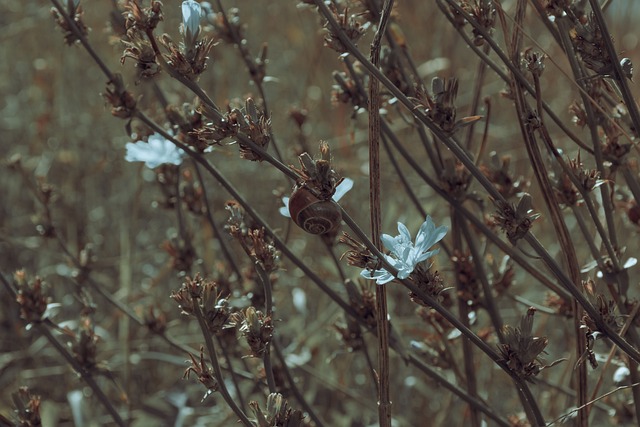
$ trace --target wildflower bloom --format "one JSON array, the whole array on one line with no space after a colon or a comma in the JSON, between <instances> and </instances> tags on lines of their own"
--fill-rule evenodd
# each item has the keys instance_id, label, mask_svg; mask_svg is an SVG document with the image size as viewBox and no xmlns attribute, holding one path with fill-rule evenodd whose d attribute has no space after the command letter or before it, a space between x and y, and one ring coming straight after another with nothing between
<instances>
[{"instance_id":1,"label":"wildflower bloom","mask_svg":"<svg viewBox=\"0 0 640 427\"><path fill-rule=\"evenodd\" d=\"M347 192L351 190L354 184L353 180L349 178L346 178L336 187L334 195L332 197L332 201L338 202ZM283 197L282 200L284 206L280 207L279 211L281 215L290 218L291 216L289 210L289 201L290 197Z\"/></svg>"},{"instance_id":2,"label":"wildflower bloom","mask_svg":"<svg viewBox=\"0 0 640 427\"><path fill-rule=\"evenodd\" d=\"M419 229L414 244L411 240L411 236L406 226L402 223L398 221L398 230L400 234L394 237L386 234L381 235L381 239L385 247L391 251L392 255L384 255L386 261L398 270L397 278L402 279L408 278L415 268L417 264L428 259L439 252L439 249L432 250L428 250L433 245L443 239L449 229L445 226L441 226L436 228L430 216L428 216ZM372 271L368 269L364 269L361 273L362 277L368 279L374 279L378 285L386 284L397 277L384 269Z\"/></svg>"},{"instance_id":3,"label":"wildflower bloom","mask_svg":"<svg viewBox=\"0 0 640 427\"><path fill-rule=\"evenodd\" d=\"M200 20L202 12L202 8L200 4L193 0L182 1L182 9L183 23L185 35L185 39L192 42L198 37L199 31Z\"/></svg>"},{"instance_id":4,"label":"wildflower bloom","mask_svg":"<svg viewBox=\"0 0 640 427\"><path fill-rule=\"evenodd\" d=\"M147 142L141 141L126 144L126 152L125 160L131 162L144 162L146 166L152 169L163 164L181 165L184 154L183 150L177 147L170 141L163 137L157 133L149 136Z\"/></svg>"}]
</instances>

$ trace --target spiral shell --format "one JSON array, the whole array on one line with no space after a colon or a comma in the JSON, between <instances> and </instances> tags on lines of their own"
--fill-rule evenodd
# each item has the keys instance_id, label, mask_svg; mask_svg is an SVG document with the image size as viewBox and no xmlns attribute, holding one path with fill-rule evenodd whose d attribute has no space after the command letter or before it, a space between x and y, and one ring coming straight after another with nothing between
<instances>
[{"instance_id":1,"label":"spiral shell","mask_svg":"<svg viewBox=\"0 0 640 427\"><path fill-rule=\"evenodd\" d=\"M289 201L289 210L291 217L297 225L310 234L320 235L329 233L335 230L340 226L341 220L341 211L338 205L331 200L320 200L306 188L296 188Z\"/></svg>"}]
</instances>

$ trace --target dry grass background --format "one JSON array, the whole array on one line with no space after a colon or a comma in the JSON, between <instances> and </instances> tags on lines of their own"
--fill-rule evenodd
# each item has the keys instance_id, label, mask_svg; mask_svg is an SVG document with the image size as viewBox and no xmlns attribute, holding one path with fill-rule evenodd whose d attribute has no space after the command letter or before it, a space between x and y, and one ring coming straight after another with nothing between
<instances>
[{"instance_id":1,"label":"dry grass background","mask_svg":"<svg viewBox=\"0 0 640 427\"><path fill-rule=\"evenodd\" d=\"M29 189L42 176L55 188L54 223L74 254L90 243L95 254L94 277L108 291L140 313L151 304L168 315L169 333L198 348L200 340L196 325L182 316L169 295L182 281L170 267L168 255L159 248L176 234L174 211L161 208L162 196L149 169L124 161L124 144L129 141L123 122L111 116L102 96L106 80L78 44L67 48L50 15L48 1L0 2L0 159L0 270L7 275L20 268L47 279L53 300L63 304L57 321L77 322L77 304L70 263L54 241L41 238L35 227L42 212ZM343 205L362 224L368 224L367 179L366 113L352 117L351 106L331 103L332 71L343 69L336 53L322 46L321 22L313 9L297 7L294 1L225 1L225 7L239 7L251 53L257 55L260 44L269 43L267 74L275 79L265 85L276 139L286 164L295 164L301 138L315 151L317 140L329 140L339 172L356 180L355 189ZM309 358L306 363L294 369L300 389L329 425L364 426L377 421L375 393L361 353L347 353L332 327L343 314L297 270L285 261L276 286L277 332L289 354ZM184 425L236 425L219 397L199 403L204 389L193 381L182 380L185 357L142 328L134 326L96 294L94 320L101 338L99 360L105 360L128 398L135 425L164 425L154 414L169 412L169 400L186 398L186 407L193 408ZM24 329L14 304L3 292L0 301L0 413L9 414L10 394L23 384L43 398L43 412L51 425L71 425L69 392L90 393L43 339ZM468 105L478 63L431 1L398 1L397 13L411 52L428 83L434 75L460 79L459 112ZM398 426L465 425L467 406L392 356L392 394ZM279 197L291 189L280 173L267 165L241 161L234 146L216 149L211 158L255 207L265 213L273 227L288 233L288 221L278 215ZM122 46L110 33L106 22L112 7L109 1L85 1L85 22L91 29L89 39L111 68L127 76L128 86L150 111L160 112L148 83L135 84L132 63L118 64ZM532 180L511 101L498 96L505 85L489 71L482 95L491 97L493 106L489 149L512 155L515 168ZM256 93L235 48L221 43L213 49L211 64L199 82L219 103ZM508 378L487 359L477 358L479 390L500 415L521 411ZM615 1L608 15L618 49L640 65L638 8L635 2ZM424 220L402 200L393 171L386 165L383 171L383 232L394 234L396 221L403 221L413 230ZM564 74L569 65L548 63L544 81L545 98L566 123L572 120L566 108L578 94ZM390 312L406 341L425 338L425 325L418 323L404 291L390 286ZM289 246L322 276L333 277L333 265L321 244L292 228ZM563 337L571 328L543 315L535 327L550 338L548 361L567 356ZM539 402L551 419L570 407L572 400L546 384L534 386ZM409 172L410 179L426 210L435 218L447 219L449 209ZM526 30L553 60L555 47L536 17L530 16ZM162 31L178 36L180 1L165 0ZM213 181L208 190L217 223L227 219L224 202L230 197ZM165 75L160 82L171 103L179 105L194 98ZM566 385L573 371L571 362L540 375L546 382ZM528 289L527 277L519 272L513 292L542 305L544 294ZM550 225L543 220L536 224L536 232L551 253L559 251ZM506 323L515 324L527 307L505 300L502 311ZM217 246L203 247L201 269L210 272L216 268ZM204 242L211 231L197 218L187 219L196 242ZM307 109L308 117L301 134L288 115L292 107ZM630 232L629 250L638 250L638 229L622 224ZM306 308L294 307L294 290L306 294ZM602 410L596 410L594 425L606 425L610 417ZM106 379L102 384L118 402L118 390ZM109 419L88 417L87 425L108 425ZM18 157L27 175L23 176L10 166ZM247 358L245 369L254 374L259 365ZM358 45L367 52L371 32ZM410 139L416 136L398 127L398 135ZM558 145L574 152L570 143L559 139ZM625 3L636 11L635 17L625 9ZM346 266L348 274L355 276L358 271ZM514 2L502 1L508 12ZM101 413L99 408L87 408L88 413ZM234 247L239 260L243 252ZM257 392L252 398L264 401Z\"/></svg>"}]
</instances>

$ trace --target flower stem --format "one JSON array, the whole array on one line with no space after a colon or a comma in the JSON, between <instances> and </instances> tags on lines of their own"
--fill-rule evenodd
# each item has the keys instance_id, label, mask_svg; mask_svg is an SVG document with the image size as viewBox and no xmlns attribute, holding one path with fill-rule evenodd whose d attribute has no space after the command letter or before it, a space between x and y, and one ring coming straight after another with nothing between
<instances>
[{"instance_id":1,"label":"flower stem","mask_svg":"<svg viewBox=\"0 0 640 427\"><path fill-rule=\"evenodd\" d=\"M380 189L381 185L380 180L380 104L379 81L372 78L369 82L369 158L371 238L375 246L380 249L382 247L380 238L381 222ZM377 320L378 342L378 407L379 423L381 427L391 427L391 405L389 385L389 330L386 286L375 286ZM379 67L382 36L384 35L394 1L390 0L385 0L377 31L372 42L370 52L370 60L374 67Z\"/></svg>"},{"instance_id":2,"label":"flower stem","mask_svg":"<svg viewBox=\"0 0 640 427\"><path fill-rule=\"evenodd\" d=\"M211 333L208 328L199 304L199 300L194 301L194 313L200 327L207 349L217 383L218 383L219 391L225 401L246 427L253 427L253 425L246 415L237 405L229 393L224 380L221 368L219 364L214 344L212 338Z\"/></svg>"}]
</instances>

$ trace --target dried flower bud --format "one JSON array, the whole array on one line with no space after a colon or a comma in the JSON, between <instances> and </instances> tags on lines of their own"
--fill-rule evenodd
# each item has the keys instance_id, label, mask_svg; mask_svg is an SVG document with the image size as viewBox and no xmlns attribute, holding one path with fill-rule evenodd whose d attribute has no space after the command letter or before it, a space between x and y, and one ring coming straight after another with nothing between
<instances>
[{"instance_id":1,"label":"dried flower bud","mask_svg":"<svg viewBox=\"0 0 640 427\"><path fill-rule=\"evenodd\" d=\"M603 322L614 330L618 330L621 326L621 317L616 313L617 309L617 305L615 301L611 299L607 299L605 295L597 290L596 284L591 278L582 282L583 288L587 297L596 309L602 322ZM598 331L599 329L595 320L585 313L580 322L592 331Z\"/></svg>"},{"instance_id":2,"label":"dried flower bud","mask_svg":"<svg viewBox=\"0 0 640 427\"><path fill-rule=\"evenodd\" d=\"M531 48L527 48L523 54L522 62L526 69L534 75L540 78L545 67L544 63L545 55L539 52L535 51Z\"/></svg>"},{"instance_id":3,"label":"dried flower bud","mask_svg":"<svg viewBox=\"0 0 640 427\"><path fill-rule=\"evenodd\" d=\"M189 272L197 258L197 255L193 246L191 238L174 237L170 240L164 241L161 247L168 253L171 258L171 265L174 270L182 272Z\"/></svg>"},{"instance_id":4,"label":"dried flower bud","mask_svg":"<svg viewBox=\"0 0 640 427\"><path fill-rule=\"evenodd\" d=\"M150 305L144 315L144 323L151 332L161 335L166 331L167 325L167 318L165 313L161 311L157 312L153 305Z\"/></svg>"},{"instance_id":5,"label":"dried flower bud","mask_svg":"<svg viewBox=\"0 0 640 427\"><path fill-rule=\"evenodd\" d=\"M531 204L531 196L525 192L516 206L507 202L495 201L497 212L492 216L498 225L505 231L510 242L515 245L517 241L526 235L535 220L540 217L540 214L532 213Z\"/></svg>"},{"instance_id":6,"label":"dried flower bud","mask_svg":"<svg viewBox=\"0 0 640 427\"><path fill-rule=\"evenodd\" d=\"M528 186L528 182L521 176L514 176L510 169L511 156L499 156L495 151L490 153L490 161L489 165L481 165L480 169L483 173L502 195L506 200L525 190Z\"/></svg>"},{"instance_id":7,"label":"dried flower bud","mask_svg":"<svg viewBox=\"0 0 640 427\"><path fill-rule=\"evenodd\" d=\"M467 3L466 9L470 9L468 12L473 16L478 24L483 27L485 32L491 35L495 26L495 21L496 9L493 0L476 0L474 5L472 6ZM474 37L473 41L475 46L483 46L485 42L484 37L479 30L474 27L472 30Z\"/></svg>"},{"instance_id":8,"label":"dried flower bud","mask_svg":"<svg viewBox=\"0 0 640 427\"><path fill-rule=\"evenodd\" d=\"M149 7L143 9L140 5L140 0L128 0L125 4L123 16L125 16L125 26L127 30L127 33L132 35L137 32L145 34L154 30L157 26L159 22L163 20L162 9L162 3L157 0L151 0Z\"/></svg>"},{"instance_id":9,"label":"dried flower bud","mask_svg":"<svg viewBox=\"0 0 640 427\"><path fill-rule=\"evenodd\" d=\"M77 34L74 30L73 27L83 36L88 35L88 29L82 20L83 11L79 4L79 0L67 0L67 9L63 14L56 8L51 8L51 13L59 27L64 31L64 38L67 45L70 45L79 40Z\"/></svg>"},{"instance_id":10,"label":"dried flower bud","mask_svg":"<svg viewBox=\"0 0 640 427\"><path fill-rule=\"evenodd\" d=\"M465 196L472 179L471 175L467 168L462 163L456 159L448 158L444 160L444 165L440 177L440 181L444 190L454 198L460 200Z\"/></svg>"},{"instance_id":11,"label":"dried flower bud","mask_svg":"<svg viewBox=\"0 0 640 427\"><path fill-rule=\"evenodd\" d=\"M505 342L499 345L499 349L508 367L519 377L532 382L532 377L537 375L544 367L540 355L544 350L548 343L547 337L537 337L532 335L533 329L533 318L536 310L531 307L528 310L526 315L522 317L519 327L514 328L507 325L503 327L503 331Z\"/></svg>"},{"instance_id":12,"label":"dried flower bud","mask_svg":"<svg viewBox=\"0 0 640 427\"><path fill-rule=\"evenodd\" d=\"M38 395L32 395L27 387L20 387L17 392L11 393L15 414L13 423L0 414L0 422L2 425L13 426L41 426L42 424L39 411L41 403L41 397Z\"/></svg>"},{"instance_id":13,"label":"dried flower bud","mask_svg":"<svg viewBox=\"0 0 640 427\"><path fill-rule=\"evenodd\" d=\"M353 105L355 110L367 107L367 98L358 87L358 84L350 77L346 73L334 71L332 75L336 83L333 85L332 94L332 101L336 103L341 103Z\"/></svg>"},{"instance_id":14,"label":"dried flower bud","mask_svg":"<svg viewBox=\"0 0 640 427\"><path fill-rule=\"evenodd\" d=\"M588 192L599 186L605 182L601 178L601 173L596 169L585 169L581 159L580 152L578 152L577 158L569 160L568 164L573 173L577 178L584 190Z\"/></svg>"},{"instance_id":15,"label":"dried flower bud","mask_svg":"<svg viewBox=\"0 0 640 427\"><path fill-rule=\"evenodd\" d=\"M125 119L129 119L134 115L136 107L136 100L134 99L132 94L124 89L124 84L121 75L117 74L115 76L115 80L109 83L103 96L112 107L111 112L113 116Z\"/></svg>"},{"instance_id":16,"label":"dried flower bud","mask_svg":"<svg viewBox=\"0 0 640 427\"><path fill-rule=\"evenodd\" d=\"M439 77L433 77L431 84L431 96L429 96L421 90L416 94L416 100L418 104L424 107L426 115L444 132L450 134L481 119L483 116L468 116L456 121L456 109L454 102L457 96L458 88L458 82L456 78L443 79Z\"/></svg>"},{"instance_id":17,"label":"dried flower bud","mask_svg":"<svg viewBox=\"0 0 640 427\"><path fill-rule=\"evenodd\" d=\"M99 338L95 333L90 317L83 317L79 324L79 330L75 335L75 342L72 343L71 348L75 358L83 368L89 371L92 371L98 368L97 353L97 346Z\"/></svg>"},{"instance_id":18,"label":"dried flower bud","mask_svg":"<svg viewBox=\"0 0 640 427\"><path fill-rule=\"evenodd\" d=\"M280 393L271 393L267 398L265 414L256 401L251 401L249 405L255 415L258 426L276 426L299 427L303 427L303 413L298 410L294 410L289 407L288 403Z\"/></svg>"},{"instance_id":19,"label":"dried flower bud","mask_svg":"<svg viewBox=\"0 0 640 427\"><path fill-rule=\"evenodd\" d=\"M199 303L199 299L201 298L204 291L205 281L198 273L194 278L187 277L178 291L173 291L170 297L177 302L182 311L183 314L189 315L193 314L196 307Z\"/></svg>"},{"instance_id":20,"label":"dried flower bud","mask_svg":"<svg viewBox=\"0 0 640 427\"><path fill-rule=\"evenodd\" d=\"M232 314L229 319L228 327L237 327L242 335L246 340L251 350L251 356L256 357L261 357L264 353L267 346L271 341L274 327L270 316L265 316L262 312L257 310L253 307L248 307L244 312L240 311Z\"/></svg>"},{"instance_id":21,"label":"dried flower bud","mask_svg":"<svg viewBox=\"0 0 640 427\"><path fill-rule=\"evenodd\" d=\"M313 159L308 153L304 153L299 156L299 160L301 168L293 168L300 176L300 181L297 185L298 188L304 187L308 189L320 200L330 200L336 191L336 188L342 181L339 175L333 168L331 162L331 153L329 145L325 142L321 140L319 147L320 159Z\"/></svg>"},{"instance_id":22,"label":"dried flower bud","mask_svg":"<svg viewBox=\"0 0 640 427\"><path fill-rule=\"evenodd\" d=\"M352 43L356 44L370 25L370 23L360 24L356 19L356 15L349 15L348 7L347 6L341 14L334 3L330 3L329 7L342 32ZM341 41L337 31L335 31L328 23L324 25L328 29L328 34L325 38L325 45L339 53L344 53L348 51L347 47Z\"/></svg>"},{"instance_id":23,"label":"dried flower bud","mask_svg":"<svg viewBox=\"0 0 640 427\"><path fill-rule=\"evenodd\" d=\"M424 265L418 264L411 275L412 280L421 291L435 298L438 302L442 302L444 298L444 292L452 288L445 287L443 278L441 276L438 271L432 271ZM409 295L412 301L417 304L427 307L429 307L428 303L422 299L420 295L410 292Z\"/></svg>"},{"instance_id":24,"label":"dried flower bud","mask_svg":"<svg viewBox=\"0 0 640 427\"><path fill-rule=\"evenodd\" d=\"M240 131L251 141L263 149L266 150L271 139L271 119L267 117L265 113L259 111L253 99L248 97L245 104L245 113L239 122ZM262 161L263 159L260 153L252 149L252 147L240 141L239 145L241 158L253 161Z\"/></svg>"},{"instance_id":25,"label":"dried flower bud","mask_svg":"<svg viewBox=\"0 0 640 427\"><path fill-rule=\"evenodd\" d=\"M140 37L136 37L130 41L123 41L126 47L123 52L122 56L120 60L121 64L125 63L126 58L130 58L136 61L135 68L136 66L140 78L150 78L160 73L161 69L159 65L156 61L156 55L149 41Z\"/></svg>"},{"instance_id":26,"label":"dried flower bud","mask_svg":"<svg viewBox=\"0 0 640 427\"><path fill-rule=\"evenodd\" d=\"M214 374L211 368L209 368L205 360L203 347L201 347L199 361L193 355L189 354L191 360L191 364L185 371L183 378L189 378L191 373L194 373L197 377L198 381L204 385L207 389L207 391L203 397L202 401L219 389L218 381L215 378Z\"/></svg>"},{"instance_id":27,"label":"dried flower bud","mask_svg":"<svg viewBox=\"0 0 640 427\"><path fill-rule=\"evenodd\" d=\"M44 319L45 315L50 299L46 296L44 282L38 276L31 281L27 281L26 274L22 269L15 273L14 277L17 287L17 293L16 300L20 308L20 317L29 323L37 323Z\"/></svg>"},{"instance_id":28,"label":"dried flower bud","mask_svg":"<svg viewBox=\"0 0 640 427\"><path fill-rule=\"evenodd\" d=\"M169 53L165 56L169 65L178 73L189 80L195 81L207 68L208 54L215 44L214 40L206 39L199 40L188 48L185 45L183 50L177 45L173 41L167 34L163 34L160 40L161 44L166 48Z\"/></svg>"},{"instance_id":29,"label":"dried flower bud","mask_svg":"<svg viewBox=\"0 0 640 427\"><path fill-rule=\"evenodd\" d=\"M476 275L475 261L469 253L456 253L451 259L454 265L458 286L457 297L465 302L470 311L475 310L483 305L482 290L479 280Z\"/></svg>"},{"instance_id":30,"label":"dried flower bud","mask_svg":"<svg viewBox=\"0 0 640 427\"><path fill-rule=\"evenodd\" d=\"M604 38L605 36L601 30L592 13L585 23L576 22L576 26L571 30L570 35L573 43L585 66L600 75L610 75L613 70L612 60L607 50Z\"/></svg>"},{"instance_id":31,"label":"dried flower bud","mask_svg":"<svg viewBox=\"0 0 640 427\"><path fill-rule=\"evenodd\" d=\"M352 266L358 267L362 269L367 269L374 270L379 268L379 262L376 256L362 243L355 239L344 231L342 237L340 237L339 242L348 246L352 249L346 251L341 258L345 256L347 257L347 263Z\"/></svg>"}]
</instances>

